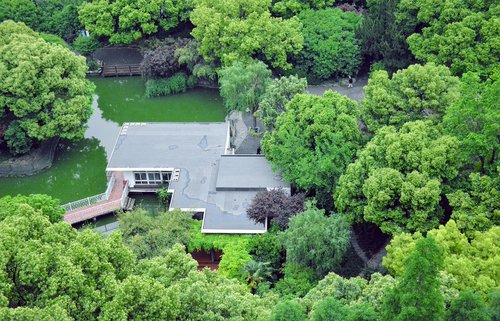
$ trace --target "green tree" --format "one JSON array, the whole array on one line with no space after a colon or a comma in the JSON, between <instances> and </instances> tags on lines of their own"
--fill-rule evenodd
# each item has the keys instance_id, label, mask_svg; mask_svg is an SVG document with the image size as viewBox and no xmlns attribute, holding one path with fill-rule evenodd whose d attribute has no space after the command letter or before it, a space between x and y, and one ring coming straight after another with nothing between
<instances>
[{"instance_id":1,"label":"green tree","mask_svg":"<svg viewBox=\"0 0 500 321\"><path fill-rule=\"evenodd\" d=\"M32 308L27 308L21 307L13 309L4 308L0 308L0 319L6 321L29 321L33 320L46 321L73 321L74 319L70 317L66 311L59 305L55 304L48 307L41 309L36 307Z\"/></svg>"},{"instance_id":2,"label":"green tree","mask_svg":"<svg viewBox=\"0 0 500 321\"><path fill-rule=\"evenodd\" d=\"M470 162L478 162L480 166L475 166L481 173L495 171L495 164L498 160L500 145L498 138L498 134L500 130L500 114L498 111L498 97L500 97L500 68L493 77L482 83L476 74L468 73L461 78L461 87L460 85L461 98L448 108L443 119L444 126L447 131L460 139L462 145L461 152Z\"/></svg>"},{"instance_id":3,"label":"green tree","mask_svg":"<svg viewBox=\"0 0 500 321\"><path fill-rule=\"evenodd\" d=\"M467 289L471 289L486 296L490 290L499 286L496 267L500 262L500 244L497 236L500 231L500 227L495 226L484 232L476 232L474 237L470 242L458 228L454 221L450 220L446 225L427 232L428 236L433 237L443 249L444 267L441 277L445 286L444 291L457 293ZM394 237L387 249L387 254L383 260L383 264L393 276L399 277L403 274L406 260L414 250L416 242L423 237L419 232L413 234L403 233Z\"/></svg>"},{"instance_id":4,"label":"green tree","mask_svg":"<svg viewBox=\"0 0 500 321\"><path fill-rule=\"evenodd\" d=\"M382 314L384 320L391 321L429 321L427 320L439 321L444 320L444 300L439 288L440 285L438 272L443 267L442 249L432 237L428 237L417 241L413 252L405 263L405 271L394 288L389 292L385 298Z\"/></svg>"},{"instance_id":5,"label":"green tree","mask_svg":"<svg viewBox=\"0 0 500 321\"><path fill-rule=\"evenodd\" d=\"M273 14L285 17L290 17L300 13L301 12L308 9L323 9L327 7L330 7L334 4L335 0L275 0L272 4L272 10Z\"/></svg>"},{"instance_id":6,"label":"green tree","mask_svg":"<svg viewBox=\"0 0 500 321\"><path fill-rule=\"evenodd\" d=\"M461 1L447 0L436 3L420 0L401 0L398 14L401 20L416 20L418 30L407 39L411 51L417 59L449 66L453 74L460 75L468 71L473 71L486 75L496 68L499 61L499 44L497 40L500 35L499 30L496 26L498 22L498 4L494 2L481 0L477 1Z\"/></svg>"},{"instance_id":7,"label":"green tree","mask_svg":"<svg viewBox=\"0 0 500 321\"><path fill-rule=\"evenodd\" d=\"M73 48L79 53L86 56L92 56L92 55L100 45L99 41L93 37L88 37L78 36L72 44Z\"/></svg>"},{"instance_id":8,"label":"green tree","mask_svg":"<svg viewBox=\"0 0 500 321\"><path fill-rule=\"evenodd\" d=\"M377 224L383 232L395 235L403 231L420 231L424 232L437 226L444 213L440 201L448 185L458 174L461 163L458 156L459 144L455 137L444 135L429 122L416 121L407 123L399 130L391 126L381 128L374 137L358 154L357 160L348 166L345 174L340 177L335 196L335 204L339 212L345 214L352 221L365 221Z\"/></svg>"},{"instance_id":9,"label":"green tree","mask_svg":"<svg viewBox=\"0 0 500 321\"><path fill-rule=\"evenodd\" d=\"M185 245L189 244L192 219L190 213L186 213L179 210L169 211L154 217L143 209L139 209L134 211L125 213L119 216L120 230L123 236L124 243L128 245L133 252L140 258L151 258L160 255L175 244L178 243Z\"/></svg>"},{"instance_id":10,"label":"green tree","mask_svg":"<svg viewBox=\"0 0 500 321\"><path fill-rule=\"evenodd\" d=\"M153 279L132 275L127 278L117 285L116 293L111 301L105 303L100 314L99 321L110 321L114 320L118 321L133 320L141 321L154 320L173 320L178 314L180 305L175 293L170 291L157 281Z\"/></svg>"},{"instance_id":11,"label":"green tree","mask_svg":"<svg viewBox=\"0 0 500 321\"><path fill-rule=\"evenodd\" d=\"M109 42L117 44L129 44L140 39L145 35L150 35L156 33L161 29L167 31L175 27L181 22L186 20L192 7L192 1L164 0L141 0L137 1L127 0L93 0L91 1L82 3L79 8L79 18L85 27L92 35L109 37Z\"/></svg>"},{"instance_id":12,"label":"green tree","mask_svg":"<svg viewBox=\"0 0 500 321\"><path fill-rule=\"evenodd\" d=\"M310 319L313 321L341 321L347 319L348 312L348 308L335 299L331 297L326 297L317 303L313 310L311 312L312 317Z\"/></svg>"},{"instance_id":13,"label":"green tree","mask_svg":"<svg viewBox=\"0 0 500 321\"><path fill-rule=\"evenodd\" d=\"M40 21L40 17L41 11L34 1L30 0L0 0L0 22L7 20L12 20L18 22L22 22L33 29L39 28Z\"/></svg>"},{"instance_id":14,"label":"green tree","mask_svg":"<svg viewBox=\"0 0 500 321\"><path fill-rule=\"evenodd\" d=\"M283 296L287 296L302 297L308 293L315 285L318 279L315 272L312 268L308 268L291 262L286 262L281 272L285 275L275 284L275 290Z\"/></svg>"},{"instance_id":15,"label":"green tree","mask_svg":"<svg viewBox=\"0 0 500 321\"><path fill-rule=\"evenodd\" d=\"M377 71L371 74L368 85L365 89L366 95L362 103L362 118L371 132L375 132L383 126L390 125L400 128L405 123L411 121L429 119L440 121L448 107L459 99L459 80L450 74L448 68L430 63L424 66L416 64L397 72L390 79L387 71Z\"/></svg>"},{"instance_id":16,"label":"green tree","mask_svg":"<svg viewBox=\"0 0 500 321\"><path fill-rule=\"evenodd\" d=\"M270 321L303 321L307 320L306 314L304 309L301 304L296 301L290 300L281 301L274 307L273 312L269 320Z\"/></svg>"},{"instance_id":17,"label":"green tree","mask_svg":"<svg viewBox=\"0 0 500 321\"><path fill-rule=\"evenodd\" d=\"M0 221L4 220L7 216L13 215L21 211L24 206L28 205L35 210L39 211L44 216L48 218L50 222L55 223L61 221L62 218L65 211L60 205L59 201L50 197L50 196L42 194L32 194L28 196L23 195L11 196L6 196L0 199Z\"/></svg>"},{"instance_id":18,"label":"green tree","mask_svg":"<svg viewBox=\"0 0 500 321\"><path fill-rule=\"evenodd\" d=\"M245 321L262 320L260 321L269 320L270 314L270 307L276 303L276 297L268 297L266 300L251 294L246 286L237 280L225 278L219 273L210 271L207 269L201 272L190 272L187 277L180 280L171 286L169 290L179 295L180 311L177 320L191 320L195 321L218 320L240 320Z\"/></svg>"},{"instance_id":19,"label":"green tree","mask_svg":"<svg viewBox=\"0 0 500 321\"><path fill-rule=\"evenodd\" d=\"M289 69L290 65L287 61L287 55L299 52L302 48L303 38L300 32L301 25L297 18L285 19L271 17L269 9L272 0L215 0L196 0L194 9L190 18L195 27L191 34L200 44L199 51L208 63L215 62L224 66L229 66L236 62L249 63L253 57L264 61L269 65L276 68Z\"/></svg>"},{"instance_id":20,"label":"green tree","mask_svg":"<svg viewBox=\"0 0 500 321\"><path fill-rule=\"evenodd\" d=\"M472 238L476 231L484 231L490 228L494 225L500 225L500 191L498 190L500 185L500 176L497 174L492 177L488 176L482 176L477 173L472 173L470 177L471 188L464 190L457 190L452 193L447 195L450 204L453 208L451 218L456 222L459 229L469 237Z\"/></svg>"},{"instance_id":21,"label":"green tree","mask_svg":"<svg viewBox=\"0 0 500 321\"><path fill-rule=\"evenodd\" d=\"M282 235L282 239L286 252L287 262L300 265L304 267L309 267L315 270L318 276L322 276L336 269L341 263L350 243L350 226L342 216L334 214L329 217L325 216L323 210L316 209L311 207L307 209L302 213L295 216L290 219L289 227Z\"/></svg>"},{"instance_id":22,"label":"green tree","mask_svg":"<svg viewBox=\"0 0 500 321\"><path fill-rule=\"evenodd\" d=\"M249 285L254 292L259 284L271 278L272 276L272 270L269 265L269 262L260 262L252 260L248 262L243 266L243 270L246 275L246 280Z\"/></svg>"},{"instance_id":23,"label":"green tree","mask_svg":"<svg viewBox=\"0 0 500 321\"><path fill-rule=\"evenodd\" d=\"M25 145L26 139L37 141L43 141L53 137L72 139L82 138L85 130L85 124L92 112L91 105L92 83L85 78L86 68L84 57L78 57L64 47L46 42L30 29L23 24L6 21L0 24L0 65L4 66L0 70L0 121L11 129L15 127L16 134L7 136L7 143L16 153L16 146ZM26 151L25 147L17 151Z\"/></svg>"},{"instance_id":24,"label":"green tree","mask_svg":"<svg viewBox=\"0 0 500 321\"><path fill-rule=\"evenodd\" d=\"M277 117L275 130L271 133L266 133L262 142L262 147L267 159L271 161L275 167L279 168L286 180L293 182L303 189L321 191L325 193L331 193L340 175L344 172L346 167L354 158L355 154L361 143L361 134L358 128L356 116L357 106L355 101L328 90L322 97L306 94L295 95L286 106L286 111Z\"/></svg>"},{"instance_id":25,"label":"green tree","mask_svg":"<svg viewBox=\"0 0 500 321\"><path fill-rule=\"evenodd\" d=\"M367 11L364 15L364 18L361 26L357 31L357 36L361 41L362 54L367 62L381 62L385 68L393 72L399 69L406 68L414 59L410 52L405 38L414 30L405 30L404 25L398 22L395 15L400 0L367 0Z\"/></svg>"},{"instance_id":26,"label":"green tree","mask_svg":"<svg viewBox=\"0 0 500 321\"><path fill-rule=\"evenodd\" d=\"M335 9L313 10L308 10L304 11L298 15L303 25L304 47L296 56L294 65L301 76L306 76L310 79L315 80L322 80L333 77L354 75L358 70L361 63L360 44L359 40L355 36L355 30L362 20L362 16L352 12L344 12L337 8Z\"/></svg>"},{"instance_id":27,"label":"green tree","mask_svg":"<svg viewBox=\"0 0 500 321\"><path fill-rule=\"evenodd\" d=\"M341 303L343 305L358 304L363 297L363 292L367 286L367 282L364 278L357 277L346 279L334 273L330 273L317 283L317 285L309 291L303 300L304 304L310 309L314 310L315 306L323 299L329 297L333 298L337 302Z\"/></svg>"},{"instance_id":28,"label":"green tree","mask_svg":"<svg viewBox=\"0 0 500 321\"><path fill-rule=\"evenodd\" d=\"M258 109L255 113L255 116L260 119L268 130L271 131L274 129L276 118L285 111L285 105L292 99L294 95L304 93L307 87L307 80L304 78L300 78L296 76L290 76L273 79L266 89L260 100Z\"/></svg>"},{"instance_id":29,"label":"green tree","mask_svg":"<svg viewBox=\"0 0 500 321\"><path fill-rule=\"evenodd\" d=\"M271 72L264 63L259 61L246 65L238 62L229 67L225 67L219 71L219 75L220 93L223 98L228 113L234 110L244 111L248 109L253 115L257 109L262 96L266 90L267 86L271 80ZM254 126L256 126L256 120L254 115Z\"/></svg>"},{"instance_id":30,"label":"green tree","mask_svg":"<svg viewBox=\"0 0 500 321\"><path fill-rule=\"evenodd\" d=\"M0 222L0 251L2 259L0 259L0 301L3 306L13 309L20 307L27 308L48 308L56 304L66 311L71 318L79 320L95 319L101 306L113 296L113 284L125 278L132 270L136 258L123 244L119 235L115 234L105 239L101 235L89 230L78 232L65 222L51 224L46 213L57 209L44 210L42 205L28 198L26 203L15 207ZM64 313L57 313L59 319L63 320ZM35 209L38 205L41 209ZM33 208L30 203L35 204Z\"/></svg>"},{"instance_id":31,"label":"green tree","mask_svg":"<svg viewBox=\"0 0 500 321\"><path fill-rule=\"evenodd\" d=\"M35 29L45 32L55 34L63 38L69 42L73 41L83 29L83 27L78 18L78 6L87 1L85 0L45 0L43 1L34 1L39 9L40 13L40 26Z\"/></svg>"},{"instance_id":32,"label":"green tree","mask_svg":"<svg viewBox=\"0 0 500 321\"><path fill-rule=\"evenodd\" d=\"M460 293L458 297L453 301L447 312L446 317L446 321L490 321L491 319L488 312L488 309L483 299L480 295L473 292L469 290L467 290Z\"/></svg>"}]
</instances>

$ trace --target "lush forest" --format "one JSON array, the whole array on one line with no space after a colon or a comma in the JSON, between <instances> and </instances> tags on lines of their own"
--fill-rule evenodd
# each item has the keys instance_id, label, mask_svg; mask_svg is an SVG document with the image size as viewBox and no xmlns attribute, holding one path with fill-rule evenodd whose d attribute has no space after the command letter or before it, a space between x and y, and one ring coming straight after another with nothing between
<instances>
[{"instance_id":1,"label":"lush forest","mask_svg":"<svg viewBox=\"0 0 500 321\"><path fill-rule=\"evenodd\" d=\"M500 320L500 63L500 3L493 1L411 0L117 0L0 0L0 149L21 156L50 138L81 140L91 113L92 85L85 72L99 67L92 54L102 46L138 46L145 56L141 66L148 98L176 93L198 86L218 87L228 113L249 110L264 126L261 145L263 154L294 188L291 196L278 189L257 194L246 212L256 222L269 222L269 231L261 235L231 235L201 234L200 222L192 219L190 213L174 211L153 215L141 209L119 214L120 231L106 238L89 228L75 229L61 220L64 211L57 200L44 193L0 198L0 320L220 320L477 321ZM368 76L364 99L356 101L328 89L322 96L307 93L308 86L334 80L346 85L348 77ZM199 250L224 252L217 271L200 270L189 253ZM369 257L383 255L382 263L373 266L359 259L352 248L358 240Z\"/></svg>"}]
</instances>

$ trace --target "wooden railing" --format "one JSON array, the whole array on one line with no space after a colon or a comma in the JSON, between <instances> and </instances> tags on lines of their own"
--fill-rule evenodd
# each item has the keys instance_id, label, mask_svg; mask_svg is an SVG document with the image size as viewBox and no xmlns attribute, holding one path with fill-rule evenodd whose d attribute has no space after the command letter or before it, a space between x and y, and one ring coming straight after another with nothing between
<instances>
[{"instance_id":1,"label":"wooden railing","mask_svg":"<svg viewBox=\"0 0 500 321\"><path fill-rule=\"evenodd\" d=\"M125 76L140 75L141 73L139 64L134 64L130 65L103 65L101 74L103 77L112 76Z\"/></svg>"}]
</instances>

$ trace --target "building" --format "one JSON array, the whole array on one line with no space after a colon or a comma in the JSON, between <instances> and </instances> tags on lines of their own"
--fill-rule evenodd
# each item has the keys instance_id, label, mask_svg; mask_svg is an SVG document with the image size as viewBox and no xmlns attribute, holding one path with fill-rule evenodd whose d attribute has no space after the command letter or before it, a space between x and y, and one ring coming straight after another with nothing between
<instances>
[{"instance_id":1,"label":"building","mask_svg":"<svg viewBox=\"0 0 500 321\"><path fill-rule=\"evenodd\" d=\"M282 188L290 193L290 185L284 182L281 177L272 171L271 166L263 155L234 155L230 145L230 123L222 122L212 123L125 123L121 129L106 169L108 175L119 172L127 183L130 192L154 192L163 186L167 186L172 195L169 209L180 209L184 211L191 211L203 215L202 233L264 233L268 227L264 224L258 224L248 219L246 215L247 208L257 192L269 189Z\"/></svg>"}]
</instances>

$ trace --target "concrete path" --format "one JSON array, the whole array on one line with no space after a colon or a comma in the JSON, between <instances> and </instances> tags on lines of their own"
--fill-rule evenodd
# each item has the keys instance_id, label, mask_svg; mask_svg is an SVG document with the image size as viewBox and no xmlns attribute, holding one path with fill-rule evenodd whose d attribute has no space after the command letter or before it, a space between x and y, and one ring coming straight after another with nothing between
<instances>
[{"instance_id":1,"label":"concrete path","mask_svg":"<svg viewBox=\"0 0 500 321\"><path fill-rule=\"evenodd\" d=\"M326 90L330 89L343 95L345 95L354 100L359 101L363 99L365 95L363 87L367 85L368 79L367 75L365 76L356 78L352 88L347 88L347 81L333 82L326 83L319 85L311 85L307 87L307 92L314 95L322 95Z\"/></svg>"}]
</instances>

